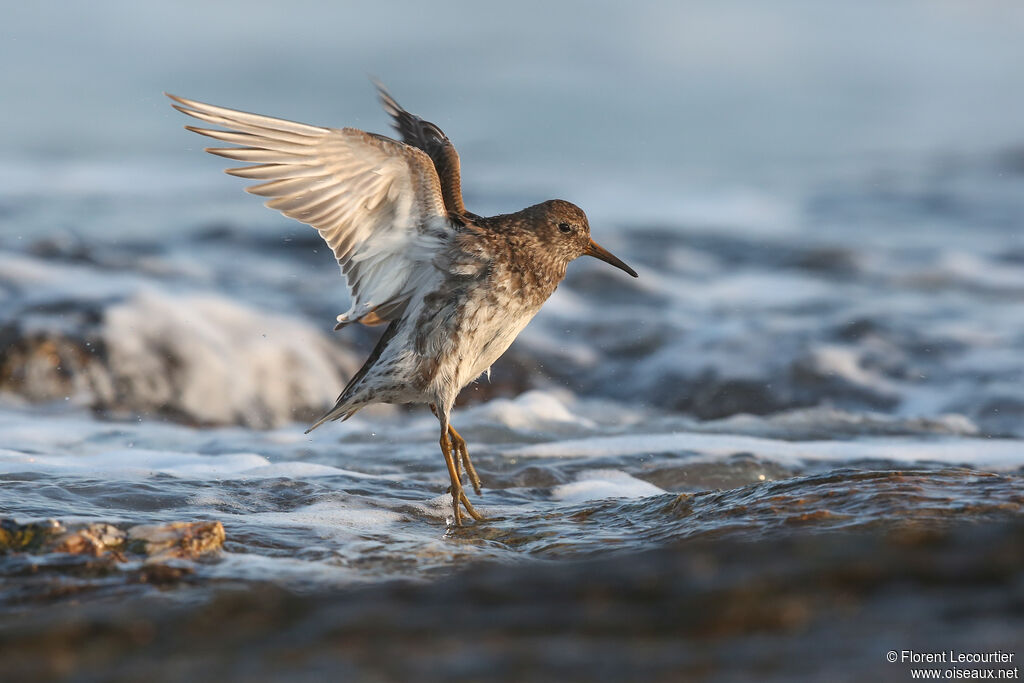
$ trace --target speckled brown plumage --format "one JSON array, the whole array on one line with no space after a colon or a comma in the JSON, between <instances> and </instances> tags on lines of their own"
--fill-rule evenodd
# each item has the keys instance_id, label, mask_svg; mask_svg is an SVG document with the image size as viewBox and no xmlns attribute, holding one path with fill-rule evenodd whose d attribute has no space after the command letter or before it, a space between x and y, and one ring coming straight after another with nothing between
<instances>
[{"instance_id":1,"label":"speckled brown plumage","mask_svg":"<svg viewBox=\"0 0 1024 683\"><path fill-rule=\"evenodd\" d=\"M564 200L550 200L510 214L482 217L467 211L462 200L459 156L439 127L407 112L378 85L383 103L404 141L351 129L322 128L223 108L171 96L179 111L229 130L189 128L195 132L242 146L207 150L224 157L258 164L228 171L234 175L265 181L248 190L270 198L267 205L318 229L335 252L352 294L352 307L339 317L339 327L354 322L389 325L368 359L341 393L334 407L309 429L335 419L345 419L372 403L427 403L440 421L440 444L450 476L455 524L461 524L460 503L475 519L480 519L463 490L461 472L466 471L479 494L479 483L464 441L448 422L457 393L485 371L507 348L564 279L569 262L583 255L595 256L635 276L635 272L590 239L590 227L583 210Z\"/></svg>"}]
</instances>

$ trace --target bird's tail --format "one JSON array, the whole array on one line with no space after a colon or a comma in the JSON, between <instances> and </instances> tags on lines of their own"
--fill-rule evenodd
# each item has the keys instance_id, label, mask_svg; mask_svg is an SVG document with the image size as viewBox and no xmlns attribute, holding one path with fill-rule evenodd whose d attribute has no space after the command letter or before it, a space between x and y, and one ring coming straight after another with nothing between
<instances>
[{"instance_id":1,"label":"bird's tail","mask_svg":"<svg viewBox=\"0 0 1024 683\"><path fill-rule=\"evenodd\" d=\"M316 421L305 433L307 434L327 421L340 419L345 421L368 403L357 397L357 388L359 384L379 358L398 329L400 320L393 320L380 339L371 354L357 373L352 377L339 396L333 408Z\"/></svg>"},{"instance_id":2,"label":"bird's tail","mask_svg":"<svg viewBox=\"0 0 1024 683\"><path fill-rule=\"evenodd\" d=\"M344 421L348 419L358 411L362 406L353 407L345 405L340 397L335 406L321 417L303 433L308 434L326 422L329 421L339 420Z\"/></svg>"}]
</instances>

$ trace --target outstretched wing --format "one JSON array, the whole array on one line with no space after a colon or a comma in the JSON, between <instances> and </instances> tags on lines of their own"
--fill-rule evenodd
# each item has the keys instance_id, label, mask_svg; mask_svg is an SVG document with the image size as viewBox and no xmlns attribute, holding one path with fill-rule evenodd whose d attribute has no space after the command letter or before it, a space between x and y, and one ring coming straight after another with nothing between
<instances>
[{"instance_id":1,"label":"outstretched wing","mask_svg":"<svg viewBox=\"0 0 1024 683\"><path fill-rule=\"evenodd\" d=\"M337 129L314 126L228 109L169 95L179 112L229 130L219 130L185 126L188 130L240 146L205 150L215 155L255 164L225 171L231 175L263 181L247 188L248 192L270 198L265 205L317 229L333 251L346 278L352 298L350 310L338 317L339 326L357 321L372 325L399 317L414 291L440 275L432 262L454 237L434 163L424 152L391 139L350 128Z\"/></svg>"},{"instance_id":2,"label":"outstretched wing","mask_svg":"<svg viewBox=\"0 0 1024 683\"><path fill-rule=\"evenodd\" d=\"M439 176L445 208L452 217L457 219L462 216L475 217L467 212L462 198L460 162L459 156L453 144L439 127L412 114L402 108L381 83L375 82L383 108L393 119L394 128L401 134L403 142L424 151L431 159Z\"/></svg>"}]
</instances>

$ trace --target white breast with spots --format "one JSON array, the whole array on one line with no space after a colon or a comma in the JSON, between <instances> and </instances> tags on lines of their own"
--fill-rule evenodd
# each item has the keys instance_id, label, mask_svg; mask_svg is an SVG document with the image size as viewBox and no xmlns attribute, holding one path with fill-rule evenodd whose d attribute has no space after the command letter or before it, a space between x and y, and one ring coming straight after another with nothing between
<instances>
[{"instance_id":1,"label":"white breast with spots","mask_svg":"<svg viewBox=\"0 0 1024 683\"><path fill-rule=\"evenodd\" d=\"M472 337L472 343L465 350L466 362L462 366L457 382L460 388L475 380L503 354L539 310L539 306L525 306L513 299L506 306L497 308L485 306L479 307L463 329L473 330L468 336Z\"/></svg>"}]
</instances>

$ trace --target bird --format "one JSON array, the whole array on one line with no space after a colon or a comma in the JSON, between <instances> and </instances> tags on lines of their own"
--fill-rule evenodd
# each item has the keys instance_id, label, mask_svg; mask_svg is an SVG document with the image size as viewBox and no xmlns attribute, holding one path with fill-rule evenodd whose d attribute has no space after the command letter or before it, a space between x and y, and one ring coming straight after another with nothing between
<instances>
[{"instance_id":1,"label":"bird","mask_svg":"<svg viewBox=\"0 0 1024 683\"><path fill-rule=\"evenodd\" d=\"M267 199L266 206L316 229L334 254L349 288L351 307L337 318L336 330L354 324L387 326L367 359L343 389L334 405L306 433L331 420L346 420L362 408L375 403L427 404L440 423L439 445L449 474L454 525L463 526L462 507L473 520L484 521L464 491L463 474L479 497L482 483L470 458L467 443L449 421L459 391L489 370L565 278L569 262L587 254L637 277L636 271L593 240L585 211L565 200L553 199L507 214L485 217L468 211L462 197L460 158L453 144L438 126L404 110L380 83L376 83L379 98L401 140L352 128L321 127L222 107L165 93L175 109L215 128L186 125L185 129L234 146L205 148L212 154L249 165L225 169L231 175L260 182L245 189Z\"/></svg>"}]
</instances>

